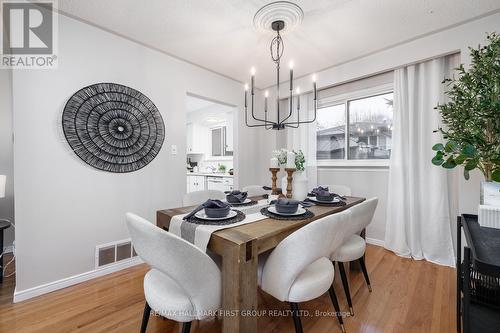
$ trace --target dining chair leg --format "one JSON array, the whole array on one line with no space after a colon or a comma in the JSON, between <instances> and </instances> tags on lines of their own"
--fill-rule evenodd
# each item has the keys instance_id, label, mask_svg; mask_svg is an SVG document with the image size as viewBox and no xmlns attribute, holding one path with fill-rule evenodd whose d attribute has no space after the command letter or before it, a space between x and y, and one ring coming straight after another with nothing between
<instances>
[{"instance_id":1,"label":"dining chair leg","mask_svg":"<svg viewBox=\"0 0 500 333\"><path fill-rule=\"evenodd\" d=\"M150 315L151 309L148 303L146 302L145 301L144 313L143 311L143 316L140 333L145 333L146 331Z\"/></svg>"},{"instance_id":2,"label":"dining chair leg","mask_svg":"<svg viewBox=\"0 0 500 333\"><path fill-rule=\"evenodd\" d=\"M359 261L363 274L367 284L369 291L372 292L372 290L368 274L365 263L364 258L364 256L360 258Z\"/></svg>"},{"instance_id":3,"label":"dining chair leg","mask_svg":"<svg viewBox=\"0 0 500 333\"><path fill-rule=\"evenodd\" d=\"M342 282L343 286L346 296L349 308L350 314L352 316L354 315L353 311L353 307L350 293L349 286L345 270L344 263L339 261L338 264Z\"/></svg>"},{"instance_id":4,"label":"dining chair leg","mask_svg":"<svg viewBox=\"0 0 500 333\"><path fill-rule=\"evenodd\" d=\"M345 333L346 331L344 325L342 316L338 302L337 296L336 296L334 288L332 283L332 285L329 290L330 297L333 304L334 308L336 312L336 316L340 324L342 332Z\"/></svg>"},{"instance_id":5,"label":"dining chair leg","mask_svg":"<svg viewBox=\"0 0 500 333\"><path fill-rule=\"evenodd\" d=\"M299 314L299 310L298 303L296 303L290 302L291 309L296 333L303 333L302 325L301 322Z\"/></svg>"},{"instance_id":6,"label":"dining chair leg","mask_svg":"<svg viewBox=\"0 0 500 333\"><path fill-rule=\"evenodd\" d=\"M184 322L182 326L182 333L189 333L191 328L191 322Z\"/></svg>"}]
</instances>

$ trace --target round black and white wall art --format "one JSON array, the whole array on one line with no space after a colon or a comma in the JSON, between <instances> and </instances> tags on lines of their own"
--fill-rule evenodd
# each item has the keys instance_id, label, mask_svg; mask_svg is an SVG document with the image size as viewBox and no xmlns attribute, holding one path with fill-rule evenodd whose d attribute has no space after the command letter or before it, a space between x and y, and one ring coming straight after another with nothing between
<instances>
[{"instance_id":1,"label":"round black and white wall art","mask_svg":"<svg viewBox=\"0 0 500 333\"><path fill-rule=\"evenodd\" d=\"M133 172L142 168L152 161L160 151L165 137L165 127L160 113L152 101L140 92L129 87L113 83L98 83L81 89L72 96L65 105L62 118L63 131L67 141L78 157L91 166L101 170L117 173Z\"/></svg>"}]
</instances>

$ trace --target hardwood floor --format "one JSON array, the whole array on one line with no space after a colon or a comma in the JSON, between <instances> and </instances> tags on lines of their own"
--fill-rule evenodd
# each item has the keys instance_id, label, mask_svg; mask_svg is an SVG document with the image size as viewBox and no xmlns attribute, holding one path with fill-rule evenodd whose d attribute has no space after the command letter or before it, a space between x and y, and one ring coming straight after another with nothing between
<instances>
[{"instance_id":1,"label":"hardwood floor","mask_svg":"<svg viewBox=\"0 0 500 333\"><path fill-rule=\"evenodd\" d=\"M455 332L455 269L436 265L423 261L417 261L401 258L382 248L369 245L366 254L366 262L373 289L372 294L368 291L361 272L357 270L348 271L355 316L344 319L348 333L361 332L371 333L380 332L437 332L442 333ZM26 333L31 332L97 332L107 333L118 332L139 332L144 302L142 286L143 277L148 268L144 264L100 278L16 304L12 304L14 281L13 277L5 279L0 288L0 332ZM301 304L301 310L309 311L309 316L301 318L305 332L340 332L337 320L327 315L334 310L326 293L320 299ZM294 332L292 317L272 316L267 315L258 319L259 332ZM160 332L164 333L181 331L177 323L157 317L151 317L147 333ZM273 297L259 292L259 311L277 310L288 311L289 305L276 301ZM192 333L220 332L221 321L216 318L192 323ZM347 314L348 309L340 278L336 276L335 287L341 308ZM316 316L316 310L325 312L326 316Z\"/></svg>"}]
</instances>

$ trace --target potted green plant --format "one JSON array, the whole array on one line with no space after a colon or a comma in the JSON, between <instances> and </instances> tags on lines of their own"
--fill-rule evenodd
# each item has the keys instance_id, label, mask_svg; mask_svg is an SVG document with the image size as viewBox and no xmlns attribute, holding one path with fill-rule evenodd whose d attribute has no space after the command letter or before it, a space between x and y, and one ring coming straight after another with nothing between
<instances>
[{"instance_id":1,"label":"potted green plant","mask_svg":"<svg viewBox=\"0 0 500 333\"><path fill-rule=\"evenodd\" d=\"M226 166L223 164L219 164L218 167L218 172L221 173L225 173L226 171Z\"/></svg>"},{"instance_id":2,"label":"potted green plant","mask_svg":"<svg viewBox=\"0 0 500 333\"><path fill-rule=\"evenodd\" d=\"M482 172L487 182L494 181L500 181L500 36L494 33L487 36L487 45L474 49L470 47L471 65L467 71L462 64L457 68L458 78L446 79L442 82L449 88L446 94L449 98L449 103L439 104L436 108L440 113L445 127L436 130L443 134L444 143L437 143L432 148L436 153L432 160L433 164L448 169L452 169L460 165L464 166L464 177L468 180L470 171L478 169Z\"/></svg>"}]
</instances>

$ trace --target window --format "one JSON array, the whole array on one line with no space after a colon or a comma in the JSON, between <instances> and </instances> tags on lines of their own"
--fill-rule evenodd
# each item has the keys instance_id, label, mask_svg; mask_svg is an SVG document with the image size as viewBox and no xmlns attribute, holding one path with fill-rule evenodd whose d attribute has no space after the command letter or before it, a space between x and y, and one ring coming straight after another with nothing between
<instances>
[{"instance_id":1,"label":"window","mask_svg":"<svg viewBox=\"0 0 500 333\"><path fill-rule=\"evenodd\" d=\"M392 139L393 92L381 95L354 100L348 102L349 118L349 159L389 159L390 155Z\"/></svg>"},{"instance_id":2,"label":"window","mask_svg":"<svg viewBox=\"0 0 500 333\"><path fill-rule=\"evenodd\" d=\"M339 105L335 105L318 109L317 116L317 160L332 159L346 159L346 145L345 141L346 119L345 104L341 104Z\"/></svg>"},{"instance_id":3,"label":"window","mask_svg":"<svg viewBox=\"0 0 500 333\"><path fill-rule=\"evenodd\" d=\"M381 94L354 98L345 98L320 108L317 115L317 160L386 160L390 158L392 142L393 96L393 92L386 92Z\"/></svg>"}]
</instances>

